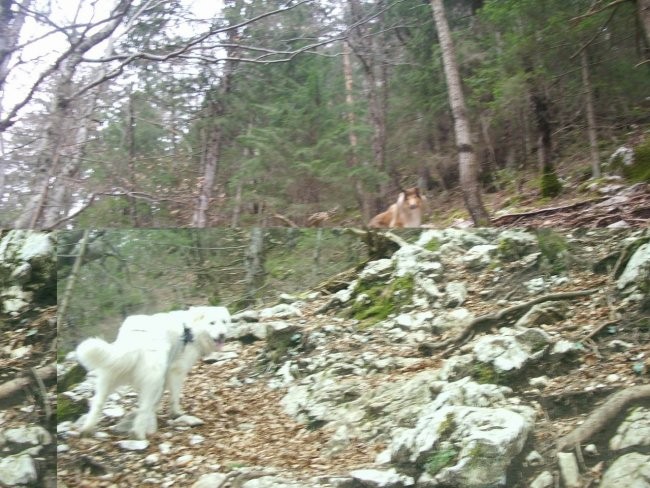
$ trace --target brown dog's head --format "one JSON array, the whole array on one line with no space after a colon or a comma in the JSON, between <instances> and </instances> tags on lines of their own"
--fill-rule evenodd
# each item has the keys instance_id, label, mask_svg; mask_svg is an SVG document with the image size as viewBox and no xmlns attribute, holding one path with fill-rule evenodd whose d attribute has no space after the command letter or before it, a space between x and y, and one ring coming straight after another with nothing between
<instances>
[{"instance_id":1,"label":"brown dog's head","mask_svg":"<svg viewBox=\"0 0 650 488\"><path fill-rule=\"evenodd\" d=\"M419 208L422 202L422 198L420 194L419 188L415 187L411 188L401 191L405 198L403 200L408 208L413 209Z\"/></svg>"}]
</instances>

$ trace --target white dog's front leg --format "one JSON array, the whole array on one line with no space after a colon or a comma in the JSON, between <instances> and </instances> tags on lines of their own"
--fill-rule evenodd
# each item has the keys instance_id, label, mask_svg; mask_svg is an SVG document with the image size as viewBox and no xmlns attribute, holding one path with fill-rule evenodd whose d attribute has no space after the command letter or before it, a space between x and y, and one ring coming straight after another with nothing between
<instances>
[{"instance_id":1,"label":"white dog's front leg","mask_svg":"<svg viewBox=\"0 0 650 488\"><path fill-rule=\"evenodd\" d=\"M184 382L187 372L183 371L179 368L171 368L167 375L167 387L170 393L169 405L170 415L173 417L177 417L185 414L181 407L180 401L182 386Z\"/></svg>"},{"instance_id":2,"label":"white dog's front leg","mask_svg":"<svg viewBox=\"0 0 650 488\"><path fill-rule=\"evenodd\" d=\"M108 382L108 378L98 376L96 382L96 387L95 394L92 399L90 408L80 432L81 436L88 436L92 434L100 418L102 409L108 396L112 390L111 386Z\"/></svg>"}]
</instances>

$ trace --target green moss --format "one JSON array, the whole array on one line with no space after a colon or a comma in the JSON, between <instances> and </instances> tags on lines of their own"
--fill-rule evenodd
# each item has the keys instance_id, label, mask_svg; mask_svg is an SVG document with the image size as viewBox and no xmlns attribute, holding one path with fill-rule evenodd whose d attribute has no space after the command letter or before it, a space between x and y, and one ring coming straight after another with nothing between
<instances>
[{"instance_id":1,"label":"green moss","mask_svg":"<svg viewBox=\"0 0 650 488\"><path fill-rule=\"evenodd\" d=\"M551 198L555 197L560 194L562 189L562 185L557 176L556 172L552 169L546 168L542 176L540 184L540 189L542 197L547 197Z\"/></svg>"},{"instance_id":2,"label":"green moss","mask_svg":"<svg viewBox=\"0 0 650 488\"><path fill-rule=\"evenodd\" d=\"M484 363L477 363L473 366L471 377L477 382L481 384L498 384L500 377L496 371L491 365Z\"/></svg>"},{"instance_id":3,"label":"green moss","mask_svg":"<svg viewBox=\"0 0 650 488\"><path fill-rule=\"evenodd\" d=\"M556 274L566 271L568 258L568 244L565 237L549 229L539 229L537 232L538 243L543 260L549 265L551 273Z\"/></svg>"},{"instance_id":4,"label":"green moss","mask_svg":"<svg viewBox=\"0 0 650 488\"><path fill-rule=\"evenodd\" d=\"M615 158L611 163L612 169L613 169L619 172L628 180L632 182L650 182L650 138L645 140L633 149L634 153L633 163L629 165L624 165L624 159L622 155Z\"/></svg>"},{"instance_id":5,"label":"green moss","mask_svg":"<svg viewBox=\"0 0 650 488\"><path fill-rule=\"evenodd\" d=\"M87 408L84 402L76 402L64 395L58 395L57 400L57 424L67 420L75 420L87 411Z\"/></svg>"},{"instance_id":6,"label":"green moss","mask_svg":"<svg viewBox=\"0 0 650 488\"><path fill-rule=\"evenodd\" d=\"M456 424L455 419L453 413L448 413L445 419L438 427L438 434L440 438L447 438L456 428Z\"/></svg>"},{"instance_id":7,"label":"green moss","mask_svg":"<svg viewBox=\"0 0 650 488\"><path fill-rule=\"evenodd\" d=\"M439 250L441 246L441 242L436 238L432 238L430 241L425 244L424 249L434 252Z\"/></svg>"},{"instance_id":8,"label":"green moss","mask_svg":"<svg viewBox=\"0 0 650 488\"><path fill-rule=\"evenodd\" d=\"M286 354L291 348L296 346L300 341L301 336L294 330L283 333L277 333L267 337L266 342L267 342L266 346L267 356L271 362L277 364Z\"/></svg>"},{"instance_id":9,"label":"green moss","mask_svg":"<svg viewBox=\"0 0 650 488\"><path fill-rule=\"evenodd\" d=\"M477 441L470 449L467 454L467 458L469 458L468 465L469 466L475 465L473 466L479 465L484 463L492 457L490 447Z\"/></svg>"},{"instance_id":10,"label":"green moss","mask_svg":"<svg viewBox=\"0 0 650 488\"><path fill-rule=\"evenodd\" d=\"M388 284L382 282L366 283L360 283L355 290L356 296L363 294L367 296L367 300L357 301L349 308L347 315L361 321L363 326L367 327L385 319L391 314L397 311L403 306L411 302L414 291L414 282L411 274L394 279Z\"/></svg>"},{"instance_id":11,"label":"green moss","mask_svg":"<svg viewBox=\"0 0 650 488\"><path fill-rule=\"evenodd\" d=\"M458 453L455 449L451 448L439 450L431 454L427 459L424 465L424 468L427 473L432 476L436 475L440 470L447 466L451 465L456 458Z\"/></svg>"},{"instance_id":12,"label":"green moss","mask_svg":"<svg viewBox=\"0 0 650 488\"><path fill-rule=\"evenodd\" d=\"M82 381L83 381L86 375L86 370L82 366L77 364L64 374L63 377L57 380L57 392L59 393L70 390L73 387Z\"/></svg>"}]
</instances>

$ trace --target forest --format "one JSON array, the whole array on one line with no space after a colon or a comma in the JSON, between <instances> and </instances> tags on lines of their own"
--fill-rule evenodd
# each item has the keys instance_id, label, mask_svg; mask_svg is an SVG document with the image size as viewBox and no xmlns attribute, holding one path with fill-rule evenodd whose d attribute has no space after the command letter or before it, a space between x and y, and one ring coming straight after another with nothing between
<instances>
[{"instance_id":1,"label":"forest","mask_svg":"<svg viewBox=\"0 0 650 488\"><path fill-rule=\"evenodd\" d=\"M192 1L116 0L112 2L13 0L1 4L0 55L0 226L21 228L275 226L306 226L317 212L321 226L360 226L394 200L400 188L419 187L429 196L431 207L425 223L441 227L471 215L475 225L489 222L475 216L468 204L468 192L488 216L556 203L565 198L588 198L614 174L630 182L647 182L650 176L649 108L650 8L648 0L434 0L225 0L221 3ZM445 71L451 62L460 83L451 85Z\"/></svg>"},{"instance_id":2,"label":"forest","mask_svg":"<svg viewBox=\"0 0 650 488\"><path fill-rule=\"evenodd\" d=\"M59 348L65 352L80 339L97 333L113 339L114 332L127 315L183 309L193 305L224 305L234 312L275 302L282 293L291 294L314 288L341 272L353 269L368 257L362 242L357 237L337 229L241 229L207 229L103 230L58 232L58 282Z\"/></svg>"}]
</instances>

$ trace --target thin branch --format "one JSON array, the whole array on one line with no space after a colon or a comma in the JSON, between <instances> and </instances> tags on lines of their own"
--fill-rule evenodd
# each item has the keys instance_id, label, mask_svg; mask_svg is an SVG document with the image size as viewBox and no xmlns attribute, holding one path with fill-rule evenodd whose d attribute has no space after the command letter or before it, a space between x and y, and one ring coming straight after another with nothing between
<instances>
[{"instance_id":1,"label":"thin branch","mask_svg":"<svg viewBox=\"0 0 650 488\"><path fill-rule=\"evenodd\" d=\"M623 3L630 2L630 0L615 0L600 8L594 10L593 8L586 13L582 15L569 19L573 23L578 22L585 18L592 16L610 8L617 6Z\"/></svg>"}]
</instances>

